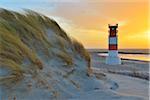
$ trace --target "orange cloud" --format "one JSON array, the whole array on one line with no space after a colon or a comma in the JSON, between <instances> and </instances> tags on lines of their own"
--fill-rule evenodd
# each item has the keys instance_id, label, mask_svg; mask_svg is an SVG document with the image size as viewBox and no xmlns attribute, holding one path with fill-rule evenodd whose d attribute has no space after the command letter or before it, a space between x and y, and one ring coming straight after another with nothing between
<instances>
[{"instance_id":1,"label":"orange cloud","mask_svg":"<svg viewBox=\"0 0 150 100\"><path fill-rule=\"evenodd\" d=\"M53 12L49 13L54 16L59 16L60 20L56 19L60 25L64 28L67 33L73 37L77 38L78 40L82 42L85 47L90 48L107 48L108 40L108 24L111 23L118 23L119 25L118 31L119 41L119 48L148 48L148 38L145 38L145 31L149 30L148 23L148 9L149 5L147 0L143 1L139 0L134 0L134 2L130 2L126 1L122 2L117 1L113 2L108 2L109 1L101 0L105 2L90 2L87 0L80 0L83 2L79 2L73 3L71 2L56 4L56 8ZM138 39L138 37L143 37L142 39ZM132 41L131 39L132 36Z\"/></svg>"}]
</instances>

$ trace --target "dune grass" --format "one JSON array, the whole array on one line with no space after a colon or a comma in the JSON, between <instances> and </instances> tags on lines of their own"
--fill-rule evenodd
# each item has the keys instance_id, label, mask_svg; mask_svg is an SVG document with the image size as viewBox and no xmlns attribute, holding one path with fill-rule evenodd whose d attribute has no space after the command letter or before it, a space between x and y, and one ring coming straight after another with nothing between
<instances>
[{"instance_id":1,"label":"dune grass","mask_svg":"<svg viewBox=\"0 0 150 100\"><path fill-rule=\"evenodd\" d=\"M88 61L89 62L88 67L90 67L90 61L91 63L90 59L91 61L89 53L84 49L84 46L75 39L72 39L72 41L74 48L75 52L76 52L82 56L82 57L86 59L86 61Z\"/></svg>"},{"instance_id":2,"label":"dune grass","mask_svg":"<svg viewBox=\"0 0 150 100\"><path fill-rule=\"evenodd\" d=\"M38 70L42 70L44 66L44 64L43 60L40 56L40 51L46 59L51 59L54 57L51 57L52 49L53 48L61 49L59 52L53 52L54 54L55 55L61 59L69 65L73 65L73 61L72 58L66 49L66 43L70 44L70 48L72 48L73 52L80 55L82 57L88 62L88 66L90 69L90 57L88 53L84 48L83 45L74 39L69 38L62 28L53 20L45 16L29 10L25 10L25 13L20 13L4 9L0 9L0 68L7 68L12 71L9 75L5 76L0 76L0 85L1 83L5 84L6 82L11 83L13 79L14 80L18 79L18 80L23 77L23 73L26 73L26 68L29 68L30 70L34 70L35 73ZM57 38L56 37L57 44L50 42L46 32L47 29L50 29L54 31ZM56 45L60 46L58 48L54 45ZM28 60L29 62L27 63L24 61Z\"/></svg>"}]
</instances>

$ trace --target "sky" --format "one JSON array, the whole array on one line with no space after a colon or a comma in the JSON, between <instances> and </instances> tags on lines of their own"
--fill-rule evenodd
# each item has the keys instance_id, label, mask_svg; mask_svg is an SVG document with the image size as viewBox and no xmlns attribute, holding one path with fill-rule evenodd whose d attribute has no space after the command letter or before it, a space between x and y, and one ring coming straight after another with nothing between
<instances>
[{"instance_id":1,"label":"sky","mask_svg":"<svg viewBox=\"0 0 150 100\"><path fill-rule=\"evenodd\" d=\"M24 9L30 9L38 12L56 20L61 27L67 32L69 36L73 37L79 41L87 48L94 48L107 49L108 47L108 24L114 24L118 23L119 24L118 31L118 45L120 49L126 49L130 48L131 49L136 48L145 49L149 48L149 44L150 26L149 24L150 22L149 18L150 10L149 0L0 0L0 8L4 8L16 11L20 11L20 12Z\"/></svg>"}]
</instances>

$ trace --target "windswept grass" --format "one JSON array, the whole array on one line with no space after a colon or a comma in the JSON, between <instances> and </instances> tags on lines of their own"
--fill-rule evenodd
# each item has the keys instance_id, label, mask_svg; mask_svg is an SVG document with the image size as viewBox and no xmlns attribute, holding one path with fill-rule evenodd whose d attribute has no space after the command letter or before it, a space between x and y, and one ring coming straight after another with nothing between
<instances>
[{"instance_id":1,"label":"windswept grass","mask_svg":"<svg viewBox=\"0 0 150 100\"><path fill-rule=\"evenodd\" d=\"M29 10L25 10L25 13L23 14L17 12L11 11L4 9L0 9L0 68L6 68L12 71L8 74L10 75L2 76L0 74L0 84L13 83L15 82L13 81L19 80L24 76L22 75L28 71L28 70L33 70L33 72L37 73L37 70L42 70L44 66L44 59L49 59L47 60L53 59L52 55L54 55L63 60L68 65L73 65L73 62L72 57L67 50L68 49L66 45L66 43L71 46L68 46L74 51L70 51L76 54L73 55L79 55L83 58L88 62L88 68L90 68L90 57L88 53L80 43L75 40L70 39L67 35L55 21L45 16ZM54 31L56 37L51 37L56 39L56 42L50 41L51 38L48 37L47 29L50 29ZM53 47L54 48L60 49L59 52L52 52Z\"/></svg>"},{"instance_id":2,"label":"windswept grass","mask_svg":"<svg viewBox=\"0 0 150 100\"><path fill-rule=\"evenodd\" d=\"M85 50L83 45L76 40L74 39L72 39L73 46L76 53L77 51L78 55L79 53L81 57L85 58L85 60L89 62L88 67L90 67L90 61L91 63L90 59L91 61L89 53Z\"/></svg>"}]
</instances>

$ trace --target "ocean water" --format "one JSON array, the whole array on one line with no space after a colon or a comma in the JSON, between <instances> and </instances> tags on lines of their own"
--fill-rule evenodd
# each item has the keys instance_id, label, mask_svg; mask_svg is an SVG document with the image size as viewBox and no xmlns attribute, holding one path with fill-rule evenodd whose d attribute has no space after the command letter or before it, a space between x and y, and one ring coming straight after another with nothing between
<instances>
[{"instance_id":1,"label":"ocean water","mask_svg":"<svg viewBox=\"0 0 150 100\"><path fill-rule=\"evenodd\" d=\"M120 49L119 52L119 57L125 59L137 60L146 61L150 61L150 50L148 49ZM108 56L107 52L109 51L105 49L88 49L89 52L95 52L99 54L97 55L104 56Z\"/></svg>"},{"instance_id":2,"label":"ocean water","mask_svg":"<svg viewBox=\"0 0 150 100\"><path fill-rule=\"evenodd\" d=\"M150 61L150 55L146 54L119 54L119 57L125 59L137 60L146 61ZM100 56L108 56L108 54L106 53L99 53Z\"/></svg>"}]
</instances>

